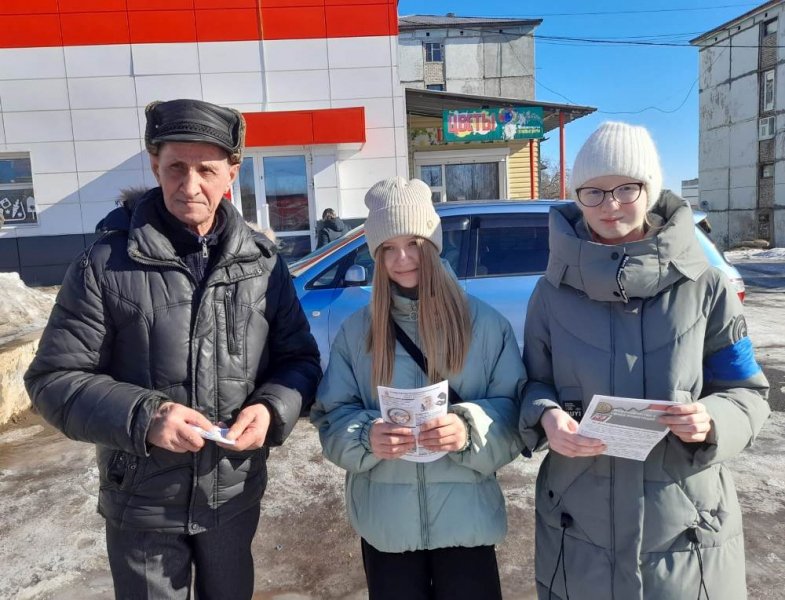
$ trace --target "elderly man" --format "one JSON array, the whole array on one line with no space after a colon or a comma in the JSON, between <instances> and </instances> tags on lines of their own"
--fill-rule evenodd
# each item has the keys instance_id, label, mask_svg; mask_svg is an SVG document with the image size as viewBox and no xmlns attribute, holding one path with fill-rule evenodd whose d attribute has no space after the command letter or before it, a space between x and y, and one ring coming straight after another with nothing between
<instances>
[{"instance_id":1,"label":"elderly man","mask_svg":"<svg viewBox=\"0 0 785 600\"><path fill-rule=\"evenodd\" d=\"M250 548L260 513L260 500L265 489L268 447L281 444L294 427L303 402L309 402L320 377L319 354L285 265L267 238L252 231L225 198L238 174L244 138L244 119L238 111L195 100L176 100L147 106L145 141L158 187L110 213L102 223L103 234L69 269L38 350L24 379L34 405L44 418L72 439L95 443L100 477L98 510L106 519L107 549L117 598L190 598L192 582L198 598L248 599L253 595L253 562ZM218 426L228 429L222 442L201 437Z\"/></svg>"}]
</instances>

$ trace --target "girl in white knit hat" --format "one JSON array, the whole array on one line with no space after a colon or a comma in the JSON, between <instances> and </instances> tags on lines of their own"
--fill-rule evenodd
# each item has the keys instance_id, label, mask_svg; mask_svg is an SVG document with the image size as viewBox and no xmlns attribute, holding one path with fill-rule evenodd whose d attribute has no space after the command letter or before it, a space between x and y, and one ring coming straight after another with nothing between
<instances>
[{"instance_id":1,"label":"girl in white knit hat","mask_svg":"<svg viewBox=\"0 0 785 600\"><path fill-rule=\"evenodd\" d=\"M433 207L430 188L422 181L393 178L376 183L364 198L369 211L365 226L366 239L375 263L372 303L346 319L332 346L329 364L310 415L319 432L326 457L347 471L346 500L350 521L361 538L363 561L371 600L464 599L499 599L501 592L494 547L506 534L506 506L494 472L520 454L517 391L526 378L510 322L489 306L465 294L453 275L441 261L442 237L440 221ZM421 423L419 433L407 426L400 410L385 422L379 407L377 385L403 389L418 388L447 379L451 388L448 414ZM430 462L408 461L417 446L439 454Z\"/></svg>"},{"instance_id":2,"label":"girl in white knit hat","mask_svg":"<svg viewBox=\"0 0 785 600\"><path fill-rule=\"evenodd\" d=\"M746 599L741 513L730 473L723 464L750 445L769 413L766 380L754 357L737 293L722 273L709 265L696 237L690 205L662 188L662 176L656 149L645 128L609 121L592 134L576 156L571 182L577 202L553 208L550 215L550 261L529 302L524 335L524 362L530 379L525 385L520 429L529 451L550 447L538 476L536 494L536 576L539 599L574 600L704 598L714 600ZM675 402L654 416L667 433L643 461L623 457L600 441L578 434L579 421L595 395ZM627 432L632 438L646 435L646 428Z\"/></svg>"}]
</instances>

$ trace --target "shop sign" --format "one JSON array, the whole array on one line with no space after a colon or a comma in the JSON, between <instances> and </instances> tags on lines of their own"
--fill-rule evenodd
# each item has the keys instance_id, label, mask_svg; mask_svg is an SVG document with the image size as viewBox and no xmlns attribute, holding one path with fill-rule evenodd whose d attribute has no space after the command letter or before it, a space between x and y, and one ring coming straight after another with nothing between
<instances>
[{"instance_id":1,"label":"shop sign","mask_svg":"<svg viewBox=\"0 0 785 600\"><path fill-rule=\"evenodd\" d=\"M503 107L505 108L447 110L443 111L444 142L497 141L506 141L518 139L538 139L544 137L543 112L542 107Z\"/></svg>"},{"instance_id":2,"label":"shop sign","mask_svg":"<svg viewBox=\"0 0 785 600\"><path fill-rule=\"evenodd\" d=\"M33 189L0 189L0 212L2 212L6 225L10 225L33 224L37 223L37 215L33 193Z\"/></svg>"}]
</instances>

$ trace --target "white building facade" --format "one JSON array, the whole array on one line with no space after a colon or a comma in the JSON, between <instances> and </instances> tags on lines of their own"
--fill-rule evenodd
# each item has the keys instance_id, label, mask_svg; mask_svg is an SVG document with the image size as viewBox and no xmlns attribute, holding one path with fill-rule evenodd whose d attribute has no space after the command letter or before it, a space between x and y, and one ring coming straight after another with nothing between
<instances>
[{"instance_id":1,"label":"white building facade","mask_svg":"<svg viewBox=\"0 0 785 600\"><path fill-rule=\"evenodd\" d=\"M398 74L397 7L396 1L224 0L38 0L2 0L0 10L0 134L0 206L6 221L0 233L0 271L18 270L27 283L58 284L70 260L92 241L95 224L113 208L122 188L156 186L143 145L144 107L152 100L196 98L236 108L244 113L248 125L247 150L232 201L247 219L273 228L293 255L305 253L314 245L316 224L324 208L333 207L342 218L363 218L367 212L362 199L371 184L385 177L408 174L404 100Z\"/></svg>"},{"instance_id":2,"label":"white building facade","mask_svg":"<svg viewBox=\"0 0 785 600\"><path fill-rule=\"evenodd\" d=\"M700 50L700 97L699 208L708 212L714 240L725 249L749 240L762 239L779 246L785 245L785 68L779 58L785 42L785 0L776 0L765 4L691 41Z\"/></svg>"}]
</instances>

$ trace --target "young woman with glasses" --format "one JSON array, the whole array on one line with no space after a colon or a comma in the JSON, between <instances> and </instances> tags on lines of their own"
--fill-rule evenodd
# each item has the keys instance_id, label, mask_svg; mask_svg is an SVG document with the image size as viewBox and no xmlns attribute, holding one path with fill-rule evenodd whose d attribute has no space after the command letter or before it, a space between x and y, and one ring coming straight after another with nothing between
<instances>
[{"instance_id":1,"label":"young woman with glasses","mask_svg":"<svg viewBox=\"0 0 785 600\"><path fill-rule=\"evenodd\" d=\"M571 177L577 203L553 208L550 217L550 256L546 274L538 283L529 304L524 335L524 361L529 378L523 393L520 429L529 451L549 447L536 484L536 575L539 598L567 600L678 598L744 599L746 595L741 513L732 479L724 463L749 446L769 414L767 381L755 360L738 297L722 273L710 266L696 239L690 205L662 188L662 176L657 152L647 130L622 123L605 123L590 136L577 155ZM579 423L594 394L676 402L657 418L670 430L643 461L608 456L603 442L577 434Z\"/></svg>"}]
</instances>

